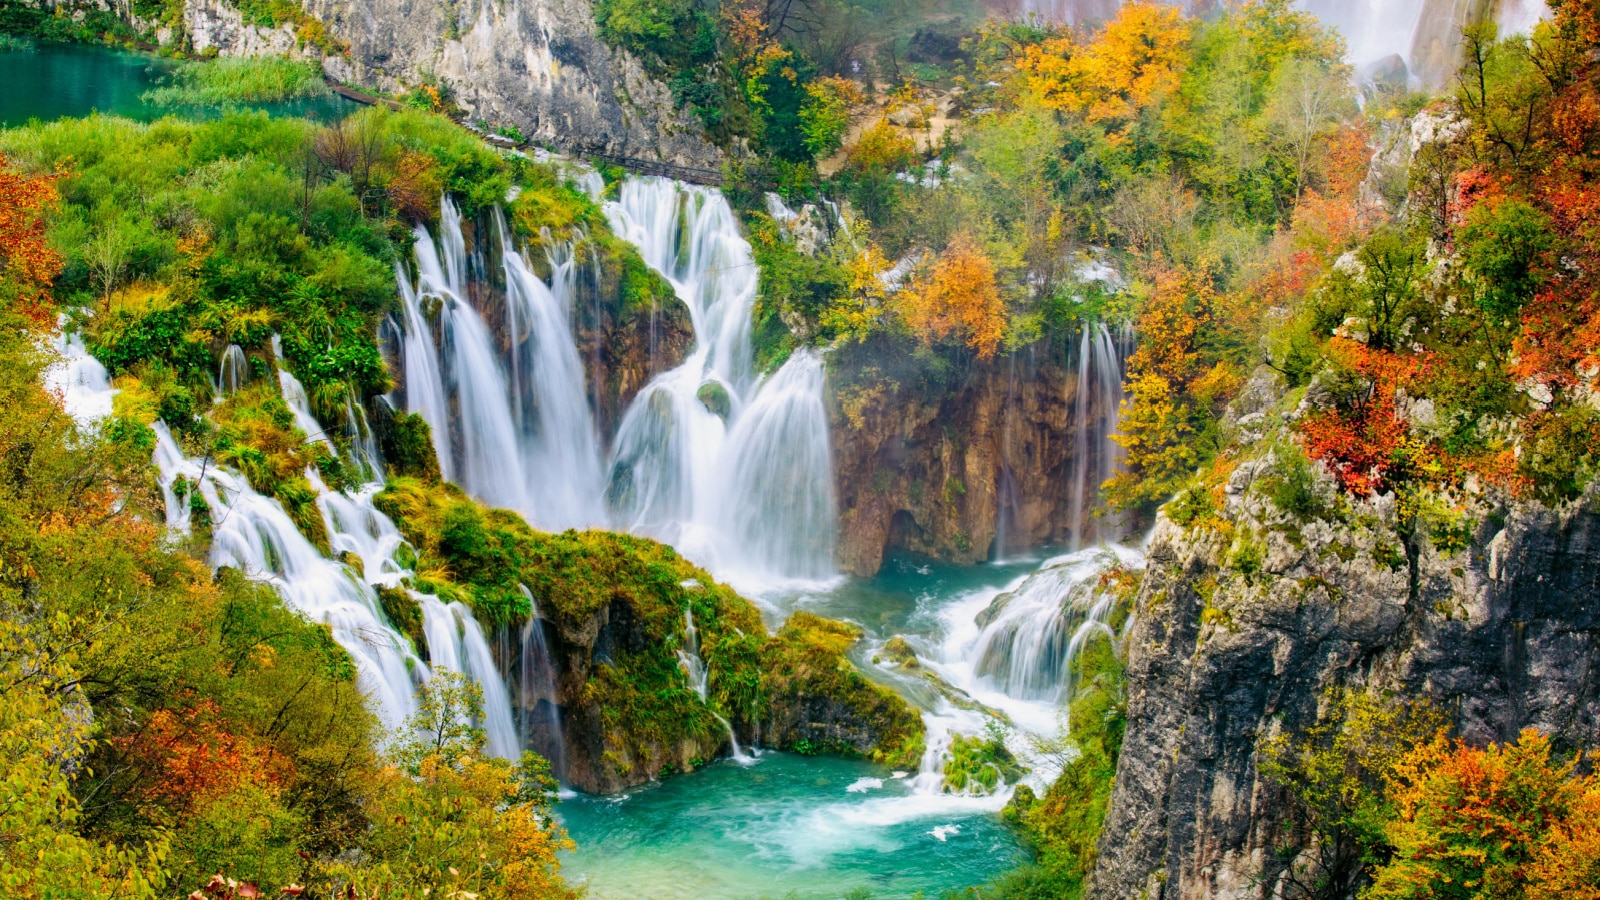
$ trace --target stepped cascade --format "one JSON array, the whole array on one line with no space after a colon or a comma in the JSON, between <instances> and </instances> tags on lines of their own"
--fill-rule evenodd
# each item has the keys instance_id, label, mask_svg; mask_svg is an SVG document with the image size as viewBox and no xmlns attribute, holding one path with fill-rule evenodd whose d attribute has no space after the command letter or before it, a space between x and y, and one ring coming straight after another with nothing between
<instances>
[{"instance_id":1,"label":"stepped cascade","mask_svg":"<svg viewBox=\"0 0 1600 900\"><path fill-rule=\"evenodd\" d=\"M552 282L542 281L516 247L498 210L491 219L499 238L505 290L504 342L498 342L473 299L481 294L482 262L468 254L460 212L446 196L438 239L419 226L415 245L416 283L400 272L402 315L392 325L404 372L404 407L429 421L444 476L486 502L517 510L540 528L613 527L665 540L723 575L760 583L788 579L822 579L832 576L835 515L821 357L813 351L796 352L776 373L759 378L753 368L749 331L758 274L734 213L720 194L659 178L629 178L605 210L614 231L638 248L646 263L667 279L690 312L696 345L686 360L644 386L623 414L608 455L603 453L571 323L581 261L571 243L559 244L547 256Z\"/></svg>"}]
</instances>

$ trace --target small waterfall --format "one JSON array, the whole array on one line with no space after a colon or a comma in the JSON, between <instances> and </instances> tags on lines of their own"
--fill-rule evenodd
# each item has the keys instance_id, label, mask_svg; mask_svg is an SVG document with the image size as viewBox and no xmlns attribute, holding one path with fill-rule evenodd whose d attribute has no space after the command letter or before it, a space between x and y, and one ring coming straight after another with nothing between
<instances>
[{"instance_id":1,"label":"small waterfall","mask_svg":"<svg viewBox=\"0 0 1600 900\"><path fill-rule=\"evenodd\" d=\"M1107 621L1115 597L1100 588L1093 576L1103 568L1105 560L1099 552L1058 558L1045 564L1013 590L999 596L976 619L981 630L972 651L976 675L1008 697L1059 704L1070 698L1076 688L1072 662L1085 642L1096 634L1111 635Z\"/></svg>"},{"instance_id":2,"label":"small waterfall","mask_svg":"<svg viewBox=\"0 0 1600 900\"><path fill-rule=\"evenodd\" d=\"M280 365L277 372L282 397L292 412L296 426L304 432L308 441L320 443L336 454L337 449L311 411L308 394L300 381ZM275 359L281 361L282 355L280 339L276 334L272 336L272 346Z\"/></svg>"},{"instance_id":3,"label":"small waterfall","mask_svg":"<svg viewBox=\"0 0 1600 900\"><path fill-rule=\"evenodd\" d=\"M399 728L415 709L415 680L423 668L404 639L389 627L371 587L343 566L324 557L298 530L280 504L255 492L243 478L184 456L164 424L157 422L155 459L166 501L168 525L187 532L190 515L188 494L180 497L175 489L180 476L191 491L198 490L210 511L212 526L212 567L235 566L248 577L275 585L287 604L316 622L329 625L336 641L352 656L363 691L373 700L380 718L389 729Z\"/></svg>"},{"instance_id":4,"label":"small waterfall","mask_svg":"<svg viewBox=\"0 0 1600 900\"><path fill-rule=\"evenodd\" d=\"M481 688L483 700L483 720L479 723L487 736L487 749L492 755L511 760L518 759L521 747L506 687L495 665L494 657L481 628L470 609L458 600L447 604L434 596L411 591L411 595L421 606L424 630L432 666L458 672L476 681Z\"/></svg>"},{"instance_id":5,"label":"small waterfall","mask_svg":"<svg viewBox=\"0 0 1600 900\"><path fill-rule=\"evenodd\" d=\"M373 498L381 489L381 484L369 483L356 490L345 493L331 491L311 472L312 487L318 491L317 503L322 512L334 556L350 553L362 561L362 578L369 584L394 587L409 573L394 557L405 540L391 520L374 506Z\"/></svg>"},{"instance_id":6,"label":"small waterfall","mask_svg":"<svg viewBox=\"0 0 1600 900\"><path fill-rule=\"evenodd\" d=\"M80 335L63 331L54 341L54 348L61 358L46 370L44 378L46 389L61 397L64 411L84 427L91 426L112 413L113 396L118 392L111 385L109 374L103 365L89 354Z\"/></svg>"},{"instance_id":7,"label":"small waterfall","mask_svg":"<svg viewBox=\"0 0 1600 900\"><path fill-rule=\"evenodd\" d=\"M558 777L565 773L564 739L561 726L555 663L547 642L537 603L524 584L521 588L530 603L530 615L522 630L520 644L519 708L522 712L521 733L524 745L542 752L550 761Z\"/></svg>"},{"instance_id":8,"label":"small waterfall","mask_svg":"<svg viewBox=\"0 0 1600 900\"><path fill-rule=\"evenodd\" d=\"M227 394L235 393L250 380L250 367L244 351L236 344L230 343L224 352L218 368L217 384L220 393Z\"/></svg>"},{"instance_id":9,"label":"small waterfall","mask_svg":"<svg viewBox=\"0 0 1600 900\"><path fill-rule=\"evenodd\" d=\"M1072 550L1080 549L1087 545L1090 511L1102 485L1115 475L1122 461L1124 450L1111 437L1116 430L1124 397L1123 382L1124 356L1131 339L1116 340L1103 322L1083 327L1079 343L1075 386L1073 426L1073 482L1069 505L1069 522Z\"/></svg>"},{"instance_id":10,"label":"small waterfall","mask_svg":"<svg viewBox=\"0 0 1600 900\"><path fill-rule=\"evenodd\" d=\"M733 469L720 496L722 533L728 540L718 548L719 561L734 570L794 578L823 579L833 574L836 515L827 415L823 402L823 369L821 356L811 349L796 351L778 372L764 382L729 434L725 451Z\"/></svg>"},{"instance_id":11,"label":"small waterfall","mask_svg":"<svg viewBox=\"0 0 1600 900\"><path fill-rule=\"evenodd\" d=\"M677 651L679 662L691 687L709 710L708 689L709 672L700 655L698 635L693 619L692 610L685 609L685 647ZM746 764L754 761L753 757L745 753L739 744L730 722L719 714L711 713L724 726L730 743L730 755L735 762Z\"/></svg>"}]
</instances>

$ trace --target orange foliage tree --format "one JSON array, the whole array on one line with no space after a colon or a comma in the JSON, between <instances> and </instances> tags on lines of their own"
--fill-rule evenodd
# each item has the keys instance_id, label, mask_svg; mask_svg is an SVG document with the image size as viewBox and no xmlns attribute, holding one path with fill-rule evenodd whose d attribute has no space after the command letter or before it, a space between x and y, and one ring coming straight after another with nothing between
<instances>
[{"instance_id":1,"label":"orange foliage tree","mask_svg":"<svg viewBox=\"0 0 1600 900\"><path fill-rule=\"evenodd\" d=\"M1395 770L1389 792L1399 812L1386 831L1395 851L1392 859L1377 870L1366 900L1419 900L1429 898L1525 897L1573 900L1600 897L1600 828L1600 776L1573 777L1577 760L1553 760L1550 739L1529 728L1516 743L1478 748L1440 738L1416 748Z\"/></svg>"},{"instance_id":2,"label":"orange foliage tree","mask_svg":"<svg viewBox=\"0 0 1600 900\"><path fill-rule=\"evenodd\" d=\"M908 325L926 344L958 336L984 360L992 358L998 349L1006 326L1006 309L1000 294L992 262L968 233L956 234L933 266L899 294L898 307Z\"/></svg>"},{"instance_id":3,"label":"orange foliage tree","mask_svg":"<svg viewBox=\"0 0 1600 900\"><path fill-rule=\"evenodd\" d=\"M1126 450L1125 468L1106 485L1112 503L1124 509L1165 499L1195 470L1215 446L1214 419L1220 402L1237 388L1239 380L1235 367L1225 360L1216 360L1205 345L1219 308L1219 299L1208 279L1185 268L1157 269L1137 321L1139 347L1129 359L1126 386L1127 396L1114 440Z\"/></svg>"},{"instance_id":4,"label":"orange foliage tree","mask_svg":"<svg viewBox=\"0 0 1600 900\"><path fill-rule=\"evenodd\" d=\"M44 215L57 204L58 194L55 184L60 175L29 175L21 171L4 155L0 155L0 302L16 310L41 327L54 326L53 309L48 296L48 287L62 269L62 258L49 245L45 236Z\"/></svg>"},{"instance_id":5,"label":"orange foliage tree","mask_svg":"<svg viewBox=\"0 0 1600 900\"><path fill-rule=\"evenodd\" d=\"M1426 373L1427 359L1388 352L1336 337L1329 344L1329 356L1340 366L1345 377L1334 382L1335 406L1307 415L1299 424L1304 449L1311 458L1322 461L1350 494L1362 497L1387 491L1420 467L1437 468L1428 464L1437 457L1432 448L1414 438L1396 407L1397 391L1414 384Z\"/></svg>"},{"instance_id":6,"label":"orange foliage tree","mask_svg":"<svg viewBox=\"0 0 1600 900\"><path fill-rule=\"evenodd\" d=\"M1135 2L1124 5L1098 36L1088 42L1068 33L1025 48L1017 64L1032 95L1049 108L1078 113L1092 123L1104 123L1115 129L1177 88L1193 28L1176 7L1154 2Z\"/></svg>"}]
</instances>

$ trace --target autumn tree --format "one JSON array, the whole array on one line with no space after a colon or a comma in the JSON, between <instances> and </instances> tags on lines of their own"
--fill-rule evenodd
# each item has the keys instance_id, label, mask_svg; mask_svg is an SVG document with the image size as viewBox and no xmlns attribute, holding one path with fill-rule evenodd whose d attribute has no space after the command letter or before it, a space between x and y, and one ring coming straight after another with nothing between
<instances>
[{"instance_id":1,"label":"autumn tree","mask_svg":"<svg viewBox=\"0 0 1600 900\"><path fill-rule=\"evenodd\" d=\"M1215 422L1221 406L1240 381L1235 366L1207 345L1220 299L1206 276L1186 269L1164 268L1156 271L1150 284L1141 288L1144 294L1136 327L1140 337L1139 347L1129 359L1125 384L1127 395L1114 439L1126 452L1126 468L1105 485L1113 505L1125 509L1166 500L1214 449L1217 441Z\"/></svg>"},{"instance_id":2,"label":"autumn tree","mask_svg":"<svg viewBox=\"0 0 1600 900\"><path fill-rule=\"evenodd\" d=\"M1259 753L1262 776L1289 795L1291 820L1297 832L1293 838L1303 849L1284 875L1287 884L1284 896L1298 900L1339 900L1352 896L1366 880L1369 860L1385 852L1385 826L1395 815L1395 803L1384 791L1412 748L1435 738L1446 725L1444 715L1425 701L1409 702L1376 696L1363 691L1333 688L1323 698L1326 715L1299 734L1280 732L1263 739Z\"/></svg>"},{"instance_id":3,"label":"autumn tree","mask_svg":"<svg viewBox=\"0 0 1600 900\"><path fill-rule=\"evenodd\" d=\"M1142 0L1126 4L1091 42L1074 35L1060 35L1026 48L1017 65L1034 97L1048 107L1081 115L1088 121L1117 131L1177 87L1193 27L1176 6Z\"/></svg>"},{"instance_id":4,"label":"autumn tree","mask_svg":"<svg viewBox=\"0 0 1600 900\"><path fill-rule=\"evenodd\" d=\"M1390 793L1398 812L1385 831L1393 846L1393 858L1375 872L1372 886L1362 895L1369 900L1445 900L1494 897L1589 898L1600 896L1600 862L1591 852L1598 848L1594 814L1600 802L1600 775L1576 776L1577 757L1554 758L1550 738L1530 728L1514 743L1478 748L1440 736L1415 748L1389 775Z\"/></svg>"},{"instance_id":5,"label":"autumn tree","mask_svg":"<svg viewBox=\"0 0 1600 900\"><path fill-rule=\"evenodd\" d=\"M45 216L58 202L57 175L36 175L23 172L6 156L0 154L0 303L22 314L39 326L54 326L53 306L48 295L49 286L62 269L62 258L49 244L45 235Z\"/></svg>"},{"instance_id":6,"label":"autumn tree","mask_svg":"<svg viewBox=\"0 0 1600 900\"><path fill-rule=\"evenodd\" d=\"M984 360L992 358L998 349L1006 327L1006 309L999 290L992 262L968 233L956 234L939 258L899 294L897 304L901 314L914 333L927 344L956 337Z\"/></svg>"}]
</instances>

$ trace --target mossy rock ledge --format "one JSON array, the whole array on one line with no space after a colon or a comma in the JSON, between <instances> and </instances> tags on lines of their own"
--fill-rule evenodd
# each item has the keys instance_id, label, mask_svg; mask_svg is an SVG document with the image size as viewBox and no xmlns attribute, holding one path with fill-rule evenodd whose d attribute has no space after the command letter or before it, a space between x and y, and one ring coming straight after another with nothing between
<instances>
[{"instance_id":1,"label":"mossy rock ledge","mask_svg":"<svg viewBox=\"0 0 1600 900\"><path fill-rule=\"evenodd\" d=\"M483 507L450 484L398 476L376 500L417 550L415 589L468 603L486 630L532 748L552 759L566 784L589 793L614 793L668 774L696 769L729 748L729 726L743 743L807 753L829 753L909 766L920 756L924 735L921 716L897 694L864 678L844 654L861 636L855 626L800 612L771 636L755 606L665 545L645 538L600 531L537 533L513 512ZM686 612L692 614L701 657L708 671L706 700L695 691L678 659L687 646ZM531 628L540 628L554 672L560 735L548 708L550 691L531 665Z\"/></svg>"}]
</instances>

